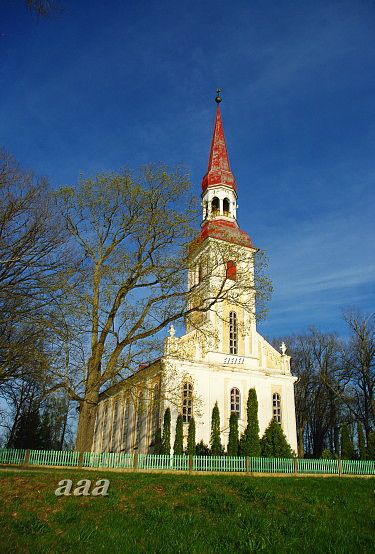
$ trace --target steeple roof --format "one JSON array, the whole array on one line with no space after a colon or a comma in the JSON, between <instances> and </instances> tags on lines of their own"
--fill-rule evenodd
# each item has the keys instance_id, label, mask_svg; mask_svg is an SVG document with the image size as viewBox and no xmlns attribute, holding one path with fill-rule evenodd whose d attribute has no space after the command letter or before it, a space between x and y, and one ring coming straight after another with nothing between
<instances>
[{"instance_id":1,"label":"steeple roof","mask_svg":"<svg viewBox=\"0 0 375 554\"><path fill-rule=\"evenodd\" d=\"M207 172L202 181L202 191L205 191L209 187L220 185L228 187L236 191L237 189L237 185L232 172L231 173L225 138L220 109L218 104L214 129L211 146Z\"/></svg>"}]
</instances>

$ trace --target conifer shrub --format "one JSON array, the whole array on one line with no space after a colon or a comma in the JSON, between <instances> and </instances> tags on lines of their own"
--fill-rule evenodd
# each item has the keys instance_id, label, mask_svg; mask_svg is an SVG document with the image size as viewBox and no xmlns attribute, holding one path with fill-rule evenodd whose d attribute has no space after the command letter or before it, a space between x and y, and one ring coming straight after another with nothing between
<instances>
[{"instance_id":1,"label":"conifer shrub","mask_svg":"<svg viewBox=\"0 0 375 554\"><path fill-rule=\"evenodd\" d=\"M322 450L321 459L327 459L329 460L334 459L334 455L332 454L331 450L327 449Z\"/></svg>"},{"instance_id":2,"label":"conifer shrub","mask_svg":"<svg viewBox=\"0 0 375 554\"><path fill-rule=\"evenodd\" d=\"M223 454L224 450L221 443L220 430L220 415L218 406L217 402L216 402L212 412L211 429L211 442L210 440L211 448L211 452L212 456L219 456Z\"/></svg>"},{"instance_id":3,"label":"conifer shrub","mask_svg":"<svg viewBox=\"0 0 375 554\"><path fill-rule=\"evenodd\" d=\"M241 456L259 457L261 454L261 448L259 436L258 407L257 395L255 388L249 389L247 404L247 427L241 437L239 445L239 452Z\"/></svg>"},{"instance_id":4,"label":"conifer shrub","mask_svg":"<svg viewBox=\"0 0 375 554\"><path fill-rule=\"evenodd\" d=\"M163 449L162 446L162 432L160 427L159 426L156 430L155 434L154 445L153 453L154 455L158 455L162 454Z\"/></svg>"},{"instance_id":5,"label":"conifer shrub","mask_svg":"<svg viewBox=\"0 0 375 554\"><path fill-rule=\"evenodd\" d=\"M162 452L160 453L170 455L171 443L171 417L170 408L166 408L164 415L163 425L162 448Z\"/></svg>"},{"instance_id":6,"label":"conifer shrub","mask_svg":"<svg viewBox=\"0 0 375 554\"><path fill-rule=\"evenodd\" d=\"M209 446L204 443L202 439L196 446L195 454L198 456L207 456L211 455L211 452Z\"/></svg>"},{"instance_id":7,"label":"conifer shrub","mask_svg":"<svg viewBox=\"0 0 375 554\"><path fill-rule=\"evenodd\" d=\"M355 451L353 442L351 438L350 433L349 427L347 424L343 424L341 428L341 459L355 459Z\"/></svg>"},{"instance_id":8,"label":"conifer shrub","mask_svg":"<svg viewBox=\"0 0 375 554\"><path fill-rule=\"evenodd\" d=\"M183 453L183 419L181 414L179 414L177 418L176 424L175 437L173 452L175 456L184 454Z\"/></svg>"},{"instance_id":9,"label":"conifer shrub","mask_svg":"<svg viewBox=\"0 0 375 554\"><path fill-rule=\"evenodd\" d=\"M194 417L191 417L188 428L187 452L187 455L195 455L196 453L196 442L195 444L196 439L195 437L196 433L196 429Z\"/></svg>"},{"instance_id":10,"label":"conifer shrub","mask_svg":"<svg viewBox=\"0 0 375 554\"><path fill-rule=\"evenodd\" d=\"M230 427L228 445L228 456L237 456L238 454L239 443L238 434L238 416L236 412L232 412L230 418L229 425Z\"/></svg>"},{"instance_id":11,"label":"conifer shrub","mask_svg":"<svg viewBox=\"0 0 375 554\"><path fill-rule=\"evenodd\" d=\"M291 448L281 427L274 417L272 418L261 440L261 454L263 457L276 458L290 458L294 456Z\"/></svg>"}]
</instances>

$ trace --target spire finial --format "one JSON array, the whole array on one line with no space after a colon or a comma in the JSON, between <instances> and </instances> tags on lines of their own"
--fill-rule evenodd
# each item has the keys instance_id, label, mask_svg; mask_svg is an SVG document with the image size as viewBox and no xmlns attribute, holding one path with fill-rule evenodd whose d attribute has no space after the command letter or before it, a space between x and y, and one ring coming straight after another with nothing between
<instances>
[{"instance_id":1,"label":"spire finial","mask_svg":"<svg viewBox=\"0 0 375 554\"><path fill-rule=\"evenodd\" d=\"M221 96L220 98L220 93L222 89L218 88L217 90L216 88L217 98L216 96L215 101L218 105L222 100Z\"/></svg>"}]
</instances>

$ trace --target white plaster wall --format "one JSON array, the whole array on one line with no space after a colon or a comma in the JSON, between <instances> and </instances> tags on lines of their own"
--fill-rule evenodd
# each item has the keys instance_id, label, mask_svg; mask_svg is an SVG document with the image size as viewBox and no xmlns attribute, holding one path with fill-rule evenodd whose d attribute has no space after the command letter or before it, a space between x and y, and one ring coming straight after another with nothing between
<instances>
[{"instance_id":1,"label":"white plaster wall","mask_svg":"<svg viewBox=\"0 0 375 554\"><path fill-rule=\"evenodd\" d=\"M251 387L256 389L258 401L258 415L261 437L273 416L272 396L274 392L280 392L282 405L282 428L293 450L297 452L297 444L294 401L294 392L293 385L295 378L290 375L267 375L261 371L256 371L247 368L229 367L222 368L212 364L185 363L178 360L177 364L181 375L186 374L191 375L194 381L194 395L195 399L194 414L196 425L196 443L203 439L206 444L210 444L212 410L217 400L220 413L222 436L222 443L226 447L228 442L230 407L230 391L234 386L241 391L241 416L239 420L240 435L247 425L246 412L248 392ZM170 404L173 428L179 411L176 406ZM174 438L174 430L172 436L172 447ZM198 415L198 409L202 413Z\"/></svg>"}]
</instances>

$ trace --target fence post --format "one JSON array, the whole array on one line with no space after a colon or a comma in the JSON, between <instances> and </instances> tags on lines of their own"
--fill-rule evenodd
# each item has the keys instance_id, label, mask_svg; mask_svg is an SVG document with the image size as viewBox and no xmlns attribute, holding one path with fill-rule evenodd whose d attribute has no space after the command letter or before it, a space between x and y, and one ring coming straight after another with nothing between
<instances>
[{"instance_id":1,"label":"fence post","mask_svg":"<svg viewBox=\"0 0 375 554\"><path fill-rule=\"evenodd\" d=\"M249 456L246 456L246 473L249 474L250 472L250 460Z\"/></svg>"},{"instance_id":2,"label":"fence post","mask_svg":"<svg viewBox=\"0 0 375 554\"><path fill-rule=\"evenodd\" d=\"M193 470L193 456L191 455L189 455L189 472L191 473Z\"/></svg>"},{"instance_id":3,"label":"fence post","mask_svg":"<svg viewBox=\"0 0 375 554\"><path fill-rule=\"evenodd\" d=\"M294 469L294 473L297 474L298 472L298 466L297 457L293 457Z\"/></svg>"},{"instance_id":4,"label":"fence post","mask_svg":"<svg viewBox=\"0 0 375 554\"><path fill-rule=\"evenodd\" d=\"M27 449L25 452L24 465L28 465L29 463L30 453L30 449Z\"/></svg>"},{"instance_id":5,"label":"fence post","mask_svg":"<svg viewBox=\"0 0 375 554\"><path fill-rule=\"evenodd\" d=\"M338 473L341 478L342 475L342 463L341 459L338 459Z\"/></svg>"},{"instance_id":6,"label":"fence post","mask_svg":"<svg viewBox=\"0 0 375 554\"><path fill-rule=\"evenodd\" d=\"M83 457L84 453L83 452L79 452L78 463L78 467L83 467Z\"/></svg>"},{"instance_id":7,"label":"fence post","mask_svg":"<svg viewBox=\"0 0 375 554\"><path fill-rule=\"evenodd\" d=\"M137 470L138 464L138 452L134 452L133 465L133 470Z\"/></svg>"}]
</instances>

